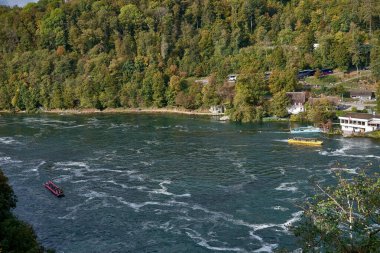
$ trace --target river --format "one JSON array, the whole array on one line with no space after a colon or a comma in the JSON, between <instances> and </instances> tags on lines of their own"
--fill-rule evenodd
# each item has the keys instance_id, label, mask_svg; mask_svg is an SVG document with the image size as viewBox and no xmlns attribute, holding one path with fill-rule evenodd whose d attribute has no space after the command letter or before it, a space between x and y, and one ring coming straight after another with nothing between
<instances>
[{"instance_id":1,"label":"river","mask_svg":"<svg viewBox=\"0 0 380 253\"><path fill-rule=\"evenodd\" d=\"M353 176L361 168L379 172L380 143L369 139L319 136L326 142L322 147L290 146L286 141L290 136L287 123L243 124L223 123L209 117L169 115L128 114L86 115L0 115L0 166L8 177L19 199L14 214L32 225L43 245L67 253L90 252L271 252L277 248L297 249L296 240L289 230L289 226L296 224L301 215L300 205L314 192L310 179L327 184L335 183L335 172L340 171L347 176ZM57 199L41 185L51 179L64 189L66 197Z\"/></svg>"}]
</instances>

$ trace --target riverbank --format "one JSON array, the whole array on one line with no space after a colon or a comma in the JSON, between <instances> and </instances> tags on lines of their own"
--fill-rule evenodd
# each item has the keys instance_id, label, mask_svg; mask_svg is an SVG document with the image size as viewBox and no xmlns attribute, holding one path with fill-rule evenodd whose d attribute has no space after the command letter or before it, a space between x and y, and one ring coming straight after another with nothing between
<instances>
[{"instance_id":1,"label":"riverbank","mask_svg":"<svg viewBox=\"0 0 380 253\"><path fill-rule=\"evenodd\" d=\"M215 116L219 116L212 113L207 110L189 110L181 108L108 108L104 110L100 110L93 108L86 109L63 109L41 110L37 110L35 113L62 114L96 114L119 113L152 113L152 114L156 113L163 114L179 114L194 115ZM0 113L11 113L11 111L2 110ZM14 113L27 113L24 111L17 111Z\"/></svg>"}]
</instances>

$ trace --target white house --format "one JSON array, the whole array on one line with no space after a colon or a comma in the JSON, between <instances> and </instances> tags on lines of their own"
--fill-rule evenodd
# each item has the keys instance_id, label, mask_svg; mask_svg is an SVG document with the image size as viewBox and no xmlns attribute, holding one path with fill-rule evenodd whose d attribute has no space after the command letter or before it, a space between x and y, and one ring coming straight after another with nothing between
<instances>
[{"instance_id":1,"label":"white house","mask_svg":"<svg viewBox=\"0 0 380 253\"><path fill-rule=\"evenodd\" d=\"M291 102L291 106L287 108L288 113L291 114L298 114L305 111L305 105L307 98L307 93L305 92L287 92L286 94L289 98Z\"/></svg>"},{"instance_id":2,"label":"white house","mask_svg":"<svg viewBox=\"0 0 380 253\"><path fill-rule=\"evenodd\" d=\"M372 91L360 90L353 90L351 91L350 92L350 97L354 99L357 99L365 101L368 100L373 100L375 98L374 94L376 93Z\"/></svg>"},{"instance_id":3,"label":"white house","mask_svg":"<svg viewBox=\"0 0 380 253\"><path fill-rule=\"evenodd\" d=\"M236 82L237 80L237 76L239 75L235 74L232 74L228 75L228 79L227 77L228 82Z\"/></svg>"},{"instance_id":4,"label":"white house","mask_svg":"<svg viewBox=\"0 0 380 253\"><path fill-rule=\"evenodd\" d=\"M342 132L345 134L349 134L366 133L374 131L380 129L380 115L374 115L362 113L350 113L346 115L339 118Z\"/></svg>"},{"instance_id":5,"label":"white house","mask_svg":"<svg viewBox=\"0 0 380 253\"><path fill-rule=\"evenodd\" d=\"M224 114L225 109L223 105L213 105L215 106L211 106L209 110L213 115L219 115Z\"/></svg>"}]
</instances>

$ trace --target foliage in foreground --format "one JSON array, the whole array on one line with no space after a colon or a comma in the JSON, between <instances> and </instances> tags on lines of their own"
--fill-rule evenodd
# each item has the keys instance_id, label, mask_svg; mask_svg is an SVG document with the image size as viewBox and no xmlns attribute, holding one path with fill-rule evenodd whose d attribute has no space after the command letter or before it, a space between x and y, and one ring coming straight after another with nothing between
<instances>
[{"instance_id":1,"label":"foliage in foreground","mask_svg":"<svg viewBox=\"0 0 380 253\"><path fill-rule=\"evenodd\" d=\"M8 179L0 169L0 252L3 253L11 252L14 253L32 253L53 252L55 251L49 250L45 251L45 249L39 245L35 234L32 227L26 223L17 219L11 212L11 209L16 207L16 202L17 200L12 189L8 183Z\"/></svg>"},{"instance_id":2,"label":"foliage in foreground","mask_svg":"<svg viewBox=\"0 0 380 253\"><path fill-rule=\"evenodd\" d=\"M318 183L316 186L318 193L306 205L302 221L300 225L294 229L295 235L299 237L302 247L305 252L348 252L352 253L371 252L378 252L380 245L380 179L378 174L370 176L362 173L352 179L346 179L338 175L338 185L334 187L322 188Z\"/></svg>"}]
</instances>

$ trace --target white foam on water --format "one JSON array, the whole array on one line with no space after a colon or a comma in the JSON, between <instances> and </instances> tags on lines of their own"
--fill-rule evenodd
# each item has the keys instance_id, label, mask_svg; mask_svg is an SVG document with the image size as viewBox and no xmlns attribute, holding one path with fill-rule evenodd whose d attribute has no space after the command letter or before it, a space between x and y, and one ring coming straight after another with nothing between
<instances>
[{"instance_id":1,"label":"white foam on water","mask_svg":"<svg viewBox=\"0 0 380 253\"><path fill-rule=\"evenodd\" d=\"M254 231L261 230L274 227L278 227L282 228L283 224L266 223L264 224L251 224L239 219L236 219L231 215L221 212L212 211L208 210L208 209L196 204L189 204L185 202L181 202L173 200L172 200L168 203L172 203L178 206L181 206L189 208L193 210L197 210L202 211L211 215L211 219L216 221L220 219L222 219L231 223L235 225L244 226L254 230Z\"/></svg>"},{"instance_id":2,"label":"white foam on water","mask_svg":"<svg viewBox=\"0 0 380 253\"><path fill-rule=\"evenodd\" d=\"M66 121L56 120L49 118L24 118L24 120L23 121L27 123L31 123L48 124L65 124L67 125L76 123L73 121Z\"/></svg>"},{"instance_id":3,"label":"white foam on water","mask_svg":"<svg viewBox=\"0 0 380 253\"><path fill-rule=\"evenodd\" d=\"M176 194L169 192L167 187L164 185L169 184L173 183L169 180L165 180L161 182L160 181L159 186L162 188L158 189L154 189L148 192L155 194L160 194L169 196L180 197L191 197L191 194L187 193L183 194Z\"/></svg>"},{"instance_id":4,"label":"white foam on water","mask_svg":"<svg viewBox=\"0 0 380 253\"><path fill-rule=\"evenodd\" d=\"M66 211L69 211L69 213L63 216L58 217L58 219L68 219L75 220L76 218L76 214L80 209L80 207L85 206L89 201L93 199L94 198L88 198L83 202L74 206L68 207L67 206Z\"/></svg>"},{"instance_id":5,"label":"white foam on water","mask_svg":"<svg viewBox=\"0 0 380 253\"><path fill-rule=\"evenodd\" d=\"M274 251L278 246L278 244L271 244L265 243L261 248L254 251L252 252L274 252Z\"/></svg>"},{"instance_id":6,"label":"white foam on water","mask_svg":"<svg viewBox=\"0 0 380 253\"><path fill-rule=\"evenodd\" d=\"M11 161L11 157L0 157L0 161Z\"/></svg>"},{"instance_id":7,"label":"white foam on water","mask_svg":"<svg viewBox=\"0 0 380 253\"><path fill-rule=\"evenodd\" d=\"M142 161L139 163L141 164L148 167L148 166L152 166L154 164L153 160L152 162Z\"/></svg>"},{"instance_id":8,"label":"white foam on water","mask_svg":"<svg viewBox=\"0 0 380 253\"><path fill-rule=\"evenodd\" d=\"M291 218L285 222L286 223L281 224L281 227L285 230L283 231L289 232L290 227L296 222L302 219L301 218L301 217L303 213L303 211L297 211L299 212L292 213L292 218Z\"/></svg>"},{"instance_id":9,"label":"white foam on water","mask_svg":"<svg viewBox=\"0 0 380 253\"><path fill-rule=\"evenodd\" d=\"M232 164L238 168L242 168L245 164L245 162L233 162Z\"/></svg>"},{"instance_id":10,"label":"white foam on water","mask_svg":"<svg viewBox=\"0 0 380 253\"><path fill-rule=\"evenodd\" d=\"M155 140L144 140L145 143L149 145L160 145L161 143L159 141Z\"/></svg>"},{"instance_id":11,"label":"white foam on water","mask_svg":"<svg viewBox=\"0 0 380 253\"><path fill-rule=\"evenodd\" d=\"M90 191L84 194L80 194L80 196L83 196L88 198L89 199L98 198L102 198L109 197L109 195L107 193L103 192L99 192L91 190Z\"/></svg>"},{"instance_id":12,"label":"white foam on water","mask_svg":"<svg viewBox=\"0 0 380 253\"><path fill-rule=\"evenodd\" d=\"M141 182L145 181L145 177L146 176L137 174L133 174L129 176L130 179Z\"/></svg>"},{"instance_id":13,"label":"white foam on water","mask_svg":"<svg viewBox=\"0 0 380 253\"><path fill-rule=\"evenodd\" d=\"M108 181L102 181L108 183L109 183L122 187L124 189L133 189L144 192L148 192L146 191L145 190L149 189L145 186L129 186L125 184L115 182L114 180L110 180Z\"/></svg>"},{"instance_id":14,"label":"white foam on water","mask_svg":"<svg viewBox=\"0 0 380 253\"><path fill-rule=\"evenodd\" d=\"M329 173L337 171L342 171L346 172L350 174L358 174L358 170L360 170L360 168L359 167L351 169L342 167L341 168L339 167L334 167L329 170L331 172Z\"/></svg>"},{"instance_id":15,"label":"white foam on water","mask_svg":"<svg viewBox=\"0 0 380 253\"><path fill-rule=\"evenodd\" d=\"M81 183L85 183L91 181L97 181L93 179L86 179L84 180L79 180L75 181L71 180L70 183L74 184Z\"/></svg>"},{"instance_id":16,"label":"white foam on water","mask_svg":"<svg viewBox=\"0 0 380 253\"><path fill-rule=\"evenodd\" d=\"M130 148L127 150L134 152L136 152L138 154L142 154L143 152L141 151L145 148L133 149L135 148Z\"/></svg>"},{"instance_id":17,"label":"white foam on water","mask_svg":"<svg viewBox=\"0 0 380 253\"><path fill-rule=\"evenodd\" d=\"M295 186L293 186L297 183L295 182L284 182L286 183L282 183L276 188L275 189L275 190L284 191L290 191L294 193L298 191L298 188Z\"/></svg>"},{"instance_id":18,"label":"white foam on water","mask_svg":"<svg viewBox=\"0 0 380 253\"><path fill-rule=\"evenodd\" d=\"M135 203L126 201L121 197L114 197L115 199L121 203L130 207L133 209L135 210L133 211L139 212L142 207L150 205L160 206L164 206L168 207L169 206L173 206L172 204L168 203L159 202L155 201L148 201L140 203Z\"/></svg>"},{"instance_id":19,"label":"white foam on water","mask_svg":"<svg viewBox=\"0 0 380 253\"><path fill-rule=\"evenodd\" d=\"M0 137L0 143L3 144L7 145L16 144L22 144L16 140L12 137Z\"/></svg>"},{"instance_id":20,"label":"white foam on water","mask_svg":"<svg viewBox=\"0 0 380 253\"><path fill-rule=\"evenodd\" d=\"M86 126L82 124L80 125L75 125L71 126L61 127L61 129L67 129L78 128Z\"/></svg>"},{"instance_id":21,"label":"white foam on water","mask_svg":"<svg viewBox=\"0 0 380 253\"><path fill-rule=\"evenodd\" d=\"M30 169L24 170L21 172L25 173L36 172L37 175L39 175L39 171L40 167L44 165L45 163L46 165L46 161L42 161L36 166L32 166L32 168Z\"/></svg>"},{"instance_id":22,"label":"white foam on water","mask_svg":"<svg viewBox=\"0 0 380 253\"><path fill-rule=\"evenodd\" d=\"M260 248L252 252L273 252L278 246L278 244L273 244L265 243L263 239L259 236L254 234L253 231L250 231L249 233L251 237L258 241L262 244Z\"/></svg>"},{"instance_id":23,"label":"white foam on water","mask_svg":"<svg viewBox=\"0 0 380 253\"><path fill-rule=\"evenodd\" d=\"M54 182L59 183L67 181L72 179L72 175L62 175L58 177L53 179Z\"/></svg>"},{"instance_id":24,"label":"white foam on water","mask_svg":"<svg viewBox=\"0 0 380 253\"><path fill-rule=\"evenodd\" d=\"M88 167L87 169L86 167L86 171L91 172L112 172L121 173L125 172L123 170L111 169L99 168L101 169L92 169Z\"/></svg>"},{"instance_id":25,"label":"white foam on water","mask_svg":"<svg viewBox=\"0 0 380 253\"><path fill-rule=\"evenodd\" d=\"M8 164L21 163L23 162L19 160L12 160L12 158L7 156L3 156L5 157L0 157L0 165Z\"/></svg>"},{"instance_id":26,"label":"white foam on water","mask_svg":"<svg viewBox=\"0 0 380 253\"><path fill-rule=\"evenodd\" d=\"M371 158L380 159L380 156L378 156L370 154L361 155L359 154L347 154L347 151L352 149L355 147L352 143L346 142L348 143L343 143L343 147L342 148L331 151L329 151L323 150L325 151L320 151L319 154L323 156L338 157L343 157L362 158ZM360 146L358 149L363 150L362 148L364 147Z\"/></svg>"},{"instance_id":27,"label":"white foam on water","mask_svg":"<svg viewBox=\"0 0 380 253\"><path fill-rule=\"evenodd\" d=\"M274 206L270 208L274 210L284 211L288 211L290 209L288 208L287 208L279 206Z\"/></svg>"},{"instance_id":28,"label":"white foam on water","mask_svg":"<svg viewBox=\"0 0 380 253\"><path fill-rule=\"evenodd\" d=\"M283 223L273 223L253 224L249 223L240 219L235 219L232 215L221 212L211 211L206 208L200 206L196 204L189 204L185 202L181 202L172 200L168 202L176 205L186 207L195 210L199 210L209 214L211 214L210 220L219 221L217 220L222 219L236 225L247 227L253 230L253 231L257 231L272 228L280 228L283 233L289 233L289 227L296 222L300 220L303 213L303 211L300 211L293 213L291 218L287 220Z\"/></svg>"},{"instance_id":29,"label":"white foam on water","mask_svg":"<svg viewBox=\"0 0 380 253\"><path fill-rule=\"evenodd\" d=\"M80 162L69 161L65 162L58 162L54 163L54 169L59 170L67 171L73 173L76 177L80 177L84 176L84 171L88 171L89 169L89 165L83 162Z\"/></svg>"},{"instance_id":30,"label":"white foam on water","mask_svg":"<svg viewBox=\"0 0 380 253\"><path fill-rule=\"evenodd\" d=\"M197 244L210 250L217 251L224 251L243 252L247 252L247 251L241 248L236 247L230 248L232 247L220 247L212 246L208 243L211 241L209 241L204 238L198 233L195 231L191 229L187 228L188 231L185 232L190 238L194 240ZM216 240L211 240L214 242L220 242Z\"/></svg>"},{"instance_id":31,"label":"white foam on water","mask_svg":"<svg viewBox=\"0 0 380 253\"><path fill-rule=\"evenodd\" d=\"M56 166L67 167L78 167L87 168L89 167L86 163L82 162L66 161L68 162L56 162L55 164Z\"/></svg>"},{"instance_id":32,"label":"white foam on water","mask_svg":"<svg viewBox=\"0 0 380 253\"><path fill-rule=\"evenodd\" d=\"M188 127L180 125L176 125L175 128L179 130L177 131L184 132L189 132L189 131Z\"/></svg>"},{"instance_id":33,"label":"white foam on water","mask_svg":"<svg viewBox=\"0 0 380 253\"><path fill-rule=\"evenodd\" d=\"M134 127L134 126L128 123L122 123L118 124L112 123L111 124L108 128L108 129L121 128L129 128Z\"/></svg>"},{"instance_id":34,"label":"white foam on water","mask_svg":"<svg viewBox=\"0 0 380 253\"><path fill-rule=\"evenodd\" d=\"M155 129L159 130L160 129L170 129L171 128L170 124L169 126L155 126Z\"/></svg>"},{"instance_id":35,"label":"white foam on water","mask_svg":"<svg viewBox=\"0 0 380 253\"><path fill-rule=\"evenodd\" d=\"M74 173L75 176L79 177L84 176L84 172L107 172L124 173L125 171L117 169L96 168L91 168L87 163L83 162L68 161L66 162L56 162L54 165L54 169L59 170L68 171Z\"/></svg>"},{"instance_id":36,"label":"white foam on water","mask_svg":"<svg viewBox=\"0 0 380 253\"><path fill-rule=\"evenodd\" d=\"M251 181L255 181L258 180L257 176L254 174L248 174L246 171L246 169L241 169L240 168L239 173L250 178ZM249 182L246 182L243 184L247 183Z\"/></svg>"},{"instance_id":37,"label":"white foam on water","mask_svg":"<svg viewBox=\"0 0 380 253\"><path fill-rule=\"evenodd\" d=\"M312 173L312 170L309 168L302 167L298 167L294 169L299 170L301 170L306 171Z\"/></svg>"}]
</instances>

